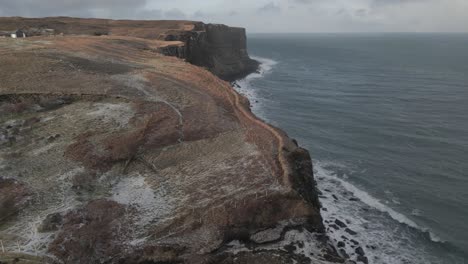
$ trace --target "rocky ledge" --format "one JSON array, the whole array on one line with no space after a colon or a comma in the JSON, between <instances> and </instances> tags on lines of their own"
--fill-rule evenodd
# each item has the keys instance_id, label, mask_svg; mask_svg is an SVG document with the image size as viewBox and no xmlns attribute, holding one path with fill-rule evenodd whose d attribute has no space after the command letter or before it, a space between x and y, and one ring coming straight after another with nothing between
<instances>
[{"instance_id":1,"label":"rocky ledge","mask_svg":"<svg viewBox=\"0 0 468 264\"><path fill-rule=\"evenodd\" d=\"M203 25L197 22L175 21L130 21L84 20L65 18L31 19L0 19L1 30L11 30L16 22L24 31L57 32L56 36L35 36L24 39L0 38L0 262L29 263L325 263L329 261L343 262L328 244L322 222L310 156L283 132L261 121L250 112L248 100L235 92L229 84L215 76L241 76L249 71L243 62L251 63L246 51L244 30L218 25ZM163 56L168 47L180 47L177 57ZM210 65L210 57L215 63L207 67L210 71L194 65ZM178 57L185 57L191 64Z\"/></svg>"}]
</instances>

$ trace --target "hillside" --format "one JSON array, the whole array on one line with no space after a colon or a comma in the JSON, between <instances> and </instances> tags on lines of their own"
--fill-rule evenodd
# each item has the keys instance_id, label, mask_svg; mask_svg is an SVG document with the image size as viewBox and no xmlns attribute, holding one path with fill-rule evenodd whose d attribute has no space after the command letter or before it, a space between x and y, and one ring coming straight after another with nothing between
<instances>
[{"instance_id":1,"label":"hillside","mask_svg":"<svg viewBox=\"0 0 468 264\"><path fill-rule=\"evenodd\" d=\"M185 21L118 21L63 18L30 19L1 18L0 30L44 28L55 29L53 36L40 35L21 39L0 38L0 239L5 250L0 256L0 262L17 258L17 263L190 263L323 263L327 260L341 261L327 245L309 154L283 132L259 120L250 112L248 100L234 91L229 83L216 77L241 76L253 70L244 65L250 63L245 48L245 30ZM211 50L209 57L221 63L207 70L189 63L194 57L202 57ZM222 39L230 43L225 50L215 49ZM165 56L169 48L177 47L177 57ZM197 45L188 41L198 27Z\"/></svg>"}]
</instances>

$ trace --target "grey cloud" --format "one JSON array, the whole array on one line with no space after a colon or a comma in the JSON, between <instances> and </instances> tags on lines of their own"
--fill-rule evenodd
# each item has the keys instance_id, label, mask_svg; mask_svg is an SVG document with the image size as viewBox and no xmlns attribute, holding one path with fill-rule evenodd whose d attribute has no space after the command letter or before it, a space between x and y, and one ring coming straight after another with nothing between
<instances>
[{"instance_id":1,"label":"grey cloud","mask_svg":"<svg viewBox=\"0 0 468 264\"><path fill-rule=\"evenodd\" d=\"M142 10L137 13L138 18L150 20L155 20L162 19L163 17L163 11L158 9L154 9L150 10Z\"/></svg>"},{"instance_id":2,"label":"grey cloud","mask_svg":"<svg viewBox=\"0 0 468 264\"><path fill-rule=\"evenodd\" d=\"M312 32L401 31L440 31L444 32L455 31L467 32L468 16L468 0L262 0L260 5L258 1L246 0L231 1L227 0L91 0L0 0L0 16L27 16L31 17L54 16L95 17L122 19L193 19L214 23L224 23L229 25L246 27L251 32L287 32L293 29L297 32Z\"/></svg>"},{"instance_id":3,"label":"grey cloud","mask_svg":"<svg viewBox=\"0 0 468 264\"><path fill-rule=\"evenodd\" d=\"M408 3L419 2L429 2L426 0L372 0L371 5L376 6L380 6L395 5L399 5Z\"/></svg>"},{"instance_id":4,"label":"grey cloud","mask_svg":"<svg viewBox=\"0 0 468 264\"><path fill-rule=\"evenodd\" d=\"M137 10L143 8L146 4L148 0L134 0L130 1L124 0L82 0L78 1L70 0L46 0L42 1L32 0L0 0L0 11L2 15L9 16L57 16L61 15L76 16L80 16L85 17L93 15L95 10L100 10L110 15L115 14L131 14Z\"/></svg>"},{"instance_id":5,"label":"grey cloud","mask_svg":"<svg viewBox=\"0 0 468 264\"><path fill-rule=\"evenodd\" d=\"M266 12L266 13L270 12L275 13L279 13L281 10L281 8L274 3L272 2L269 3L257 9L258 12Z\"/></svg>"},{"instance_id":6,"label":"grey cloud","mask_svg":"<svg viewBox=\"0 0 468 264\"><path fill-rule=\"evenodd\" d=\"M186 19L187 17L188 16L179 9L175 8L174 8L170 10L169 10L164 13L165 18L172 19Z\"/></svg>"},{"instance_id":7,"label":"grey cloud","mask_svg":"<svg viewBox=\"0 0 468 264\"><path fill-rule=\"evenodd\" d=\"M355 15L359 17L364 17L368 14L368 10L364 9L359 9L355 11Z\"/></svg>"}]
</instances>

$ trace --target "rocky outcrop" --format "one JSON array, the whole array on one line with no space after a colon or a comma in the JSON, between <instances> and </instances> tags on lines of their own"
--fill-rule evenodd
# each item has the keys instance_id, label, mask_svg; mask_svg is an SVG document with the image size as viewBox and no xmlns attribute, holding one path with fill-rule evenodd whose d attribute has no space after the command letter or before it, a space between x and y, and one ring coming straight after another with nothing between
<instances>
[{"instance_id":1,"label":"rocky outcrop","mask_svg":"<svg viewBox=\"0 0 468 264\"><path fill-rule=\"evenodd\" d=\"M257 70L258 63L250 58L247 51L246 33L244 28L236 28L215 24L202 25L204 30L193 32L186 42L186 52L185 57L187 61L193 64L207 68L216 75L225 80L233 80L241 78Z\"/></svg>"},{"instance_id":2,"label":"rocky outcrop","mask_svg":"<svg viewBox=\"0 0 468 264\"><path fill-rule=\"evenodd\" d=\"M96 19L83 19L63 17L54 17L39 19L14 17L16 18L0 18L0 31L22 29L28 36L53 35L85 35L100 36L113 35L137 37L151 40L156 39L171 42L158 49L165 55L174 56L185 59L191 63L205 68L224 80L231 81L241 78L257 70L259 63L249 57L247 50L246 32L244 28L229 27L225 25L215 24L205 24L201 22L187 21L139 21Z\"/></svg>"}]
</instances>

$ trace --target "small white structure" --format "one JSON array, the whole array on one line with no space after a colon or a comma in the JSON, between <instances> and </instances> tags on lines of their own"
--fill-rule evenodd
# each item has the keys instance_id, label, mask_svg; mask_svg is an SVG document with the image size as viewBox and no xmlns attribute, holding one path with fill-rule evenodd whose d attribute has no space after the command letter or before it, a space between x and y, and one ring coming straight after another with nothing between
<instances>
[{"instance_id":1,"label":"small white structure","mask_svg":"<svg viewBox=\"0 0 468 264\"><path fill-rule=\"evenodd\" d=\"M21 30L17 30L17 31L11 34L11 38L26 38L26 34Z\"/></svg>"}]
</instances>

